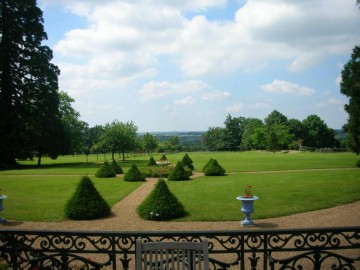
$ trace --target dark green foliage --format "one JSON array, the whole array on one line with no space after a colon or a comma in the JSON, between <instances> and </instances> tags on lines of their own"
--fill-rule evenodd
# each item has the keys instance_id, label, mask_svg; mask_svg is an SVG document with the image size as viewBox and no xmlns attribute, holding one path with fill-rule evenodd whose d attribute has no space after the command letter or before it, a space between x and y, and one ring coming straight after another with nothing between
<instances>
[{"instance_id":1,"label":"dark green foliage","mask_svg":"<svg viewBox=\"0 0 360 270\"><path fill-rule=\"evenodd\" d=\"M113 159L111 165L111 166L117 175L118 174L122 174L123 172L123 170L122 169L116 161L117 160Z\"/></svg>"},{"instance_id":2,"label":"dark green foliage","mask_svg":"<svg viewBox=\"0 0 360 270\"><path fill-rule=\"evenodd\" d=\"M65 216L70 219L79 220L88 220L106 217L110 214L110 207L95 188L92 182L88 176L83 176L75 192L71 198L70 198L65 207Z\"/></svg>"},{"instance_id":3,"label":"dark green foliage","mask_svg":"<svg viewBox=\"0 0 360 270\"><path fill-rule=\"evenodd\" d=\"M356 154L360 154L360 85L359 81L360 75L360 46L355 46L351 55L351 58L348 62L344 67L342 71L342 81L340 85L341 93L345 95L348 99L348 104L346 104L344 108L349 116L347 122L344 126L345 131L349 134L350 142L351 140L350 146Z\"/></svg>"},{"instance_id":4,"label":"dark green foliage","mask_svg":"<svg viewBox=\"0 0 360 270\"><path fill-rule=\"evenodd\" d=\"M202 170L203 173L204 171L204 174L207 168L211 163L213 159L211 157L210 159L204 166Z\"/></svg>"},{"instance_id":5,"label":"dark green foliage","mask_svg":"<svg viewBox=\"0 0 360 270\"><path fill-rule=\"evenodd\" d=\"M356 164L356 166L360 168L360 160L358 160Z\"/></svg>"},{"instance_id":6,"label":"dark green foliage","mask_svg":"<svg viewBox=\"0 0 360 270\"><path fill-rule=\"evenodd\" d=\"M48 46L42 45L47 36L44 30L42 12L36 5L36 0L22 1L2 0L0 6L0 72L1 76L0 83L0 165L14 165L16 157L30 157L35 150L40 157L46 153L51 157L56 157L66 149L64 142L63 129L60 119L58 88L58 76L60 72L57 66L50 62L53 56L51 50Z\"/></svg>"},{"instance_id":7,"label":"dark green foliage","mask_svg":"<svg viewBox=\"0 0 360 270\"><path fill-rule=\"evenodd\" d=\"M116 175L116 173L110 164L106 161L105 161L101 167L98 170L95 175L96 177L101 178L106 178L115 177Z\"/></svg>"},{"instance_id":8,"label":"dark green foliage","mask_svg":"<svg viewBox=\"0 0 360 270\"><path fill-rule=\"evenodd\" d=\"M148 161L148 166L158 166L158 165L153 157L154 156L151 156L149 162Z\"/></svg>"},{"instance_id":9,"label":"dark green foliage","mask_svg":"<svg viewBox=\"0 0 360 270\"><path fill-rule=\"evenodd\" d=\"M148 220L168 220L183 217L186 213L182 204L178 200L171 192L168 187L164 179L159 179L158 183L156 184L154 189L145 200L141 203L137 209L137 211L141 218Z\"/></svg>"},{"instance_id":10,"label":"dark green foliage","mask_svg":"<svg viewBox=\"0 0 360 270\"><path fill-rule=\"evenodd\" d=\"M134 163L126 173L125 172L124 179L126 181L132 182L139 181L145 181L145 177L140 171Z\"/></svg>"},{"instance_id":11,"label":"dark green foliage","mask_svg":"<svg viewBox=\"0 0 360 270\"><path fill-rule=\"evenodd\" d=\"M167 158L165 154L164 153L160 159L162 161L167 161Z\"/></svg>"},{"instance_id":12,"label":"dark green foliage","mask_svg":"<svg viewBox=\"0 0 360 270\"><path fill-rule=\"evenodd\" d=\"M217 161L218 160L213 159L212 160L206 168L204 172L206 176L220 176L225 174L225 170L221 167Z\"/></svg>"},{"instance_id":13,"label":"dark green foliage","mask_svg":"<svg viewBox=\"0 0 360 270\"><path fill-rule=\"evenodd\" d=\"M179 160L176 165L172 171L170 173L168 177L169 182L170 181L174 181L189 180L189 173L185 171L185 170L181 162Z\"/></svg>"},{"instance_id":14,"label":"dark green foliage","mask_svg":"<svg viewBox=\"0 0 360 270\"><path fill-rule=\"evenodd\" d=\"M185 167L187 167L191 170L195 169L194 168L192 159L189 157L187 153L186 153L183 158L182 161L182 165Z\"/></svg>"}]
</instances>

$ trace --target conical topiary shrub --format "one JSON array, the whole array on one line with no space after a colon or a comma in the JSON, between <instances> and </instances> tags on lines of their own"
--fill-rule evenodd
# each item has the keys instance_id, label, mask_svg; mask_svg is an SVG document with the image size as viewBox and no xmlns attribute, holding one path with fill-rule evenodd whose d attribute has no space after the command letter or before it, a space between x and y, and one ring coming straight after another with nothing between
<instances>
[{"instance_id":1,"label":"conical topiary shrub","mask_svg":"<svg viewBox=\"0 0 360 270\"><path fill-rule=\"evenodd\" d=\"M167 158L165 154L164 153L160 159L160 161L167 161Z\"/></svg>"},{"instance_id":2,"label":"conical topiary shrub","mask_svg":"<svg viewBox=\"0 0 360 270\"><path fill-rule=\"evenodd\" d=\"M122 174L123 172L123 170L122 169L116 161L117 160L113 159L111 165L111 166L117 175L118 174Z\"/></svg>"},{"instance_id":3,"label":"conical topiary shrub","mask_svg":"<svg viewBox=\"0 0 360 270\"><path fill-rule=\"evenodd\" d=\"M174 168L170 173L168 177L169 182L170 181L174 181L189 180L189 173L185 171L185 170L181 162L179 161Z\"/></svg>"},{"instance_id":4,"label":"conical topiary shrub","mask_svg":"<svg viewBox=\"0 0 360 270\"><path fill-rule=\"evenodd\" d=\"M153 190L145 200L138 206L137 211L140 217L147 220L168 220L183 217L186 213L182 204L178 200L171 192L168 187L164 179L159 179L155 186Z\"/></svg>"},{"instance_id":5,"label":"conical topiary shrub","mask_svg":"<svg viewBox=\"0 0 360 270\"><path fill-rule=\"evenodd\" d=\"M211 157L210 159L204 166L202 170L203 173L204 171L204 174L207 168L211 163L213 159Z\"/></svg>"},{"instance_id":6,"label":"conical topiary shrub","mask_svg":"<svg viewBox=\"0 0 360 270\"><path fill-rule=\"evenodd\" d=\"M195 169L194 168L192 159L189 157L187 153L186 153L182 159L182 161L181 161L183 166L187 167L191 170Z\"/></svg>"},{"instance_id":7,"label":"conical topiary shrub","mask_svg":"<svg viewBox=\"0 0 360 270\"><path fill-rule=\"evenodd\" d=\"M96 177L101 178L106 178L115 177L116 175L116 173L110 164L106 161L105 161L101 167L98 170L95 175Z\"/></svg>"},{"instance_id":8,"label":"conical topiary shrub","mask_svg":"<svg viewBox=\"0 0 360 270\"><path fill-rule=\"evenodd\" d=\"M206 176L220 176L225 174L225 170L221 167L217 161L218 160L213 159L207 167L206 166L205 172L204 172Z\"/></svg>"},{"instance_id":9,"label":"conical topiary shrub","mask_svg":"<svg viewBox=\"0 0 360 270\"><path fill-rule=\"evenodd\" d=\"M158 166L158 165L152 155L149 160L148 165L149 167L154 166Z\"/></svg>"},{"instance_id":10,"label":"conical topiary shrub","mask_svg":"<svg viewBox=\"0 0 360 270\"><path fill-rule=\"evenodd\" d=\"M125 173L124 178L125 181L133 182L138 181L145 181L145 177L140 171L135 164L132 164L132 165L129 170Z\"/></svg>"},{"instance_id":11,"label":"conical topiary shrub","mask_svg":"<svg viewBox=\"0 0 360 270\"><path fill-rule=\"evenodd\" d=\"M79 220L88 220L106 217L110 214L110 207L102 197L96 189L93 184L89 177L83 176L81 180L77 187L76 191L66 204L65 209L65 216L70 219Z\"/></svg>"}]
</instances>

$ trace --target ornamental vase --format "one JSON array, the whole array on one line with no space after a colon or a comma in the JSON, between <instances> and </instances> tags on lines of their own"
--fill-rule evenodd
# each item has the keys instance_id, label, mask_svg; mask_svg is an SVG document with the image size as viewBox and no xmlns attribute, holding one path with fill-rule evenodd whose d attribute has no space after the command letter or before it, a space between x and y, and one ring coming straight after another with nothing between
<instances>
[{"instance_id":1,"label":"ornamental vase","mask_svg":"<svg viewBox=\"0 0 360 270\"><path fill-rule=\"evenodd\" d=\"M241 201L242 203L241 208L241 212L244 213L245 217L246 218L239 223L243 226L255 226L254 222L251 220L251 216L250 216L254 211L254 201L259 199L259 197L258 196L254 196L250 198L247 198L243 196L238 196L236 199Z\"/></svg>"},{"instance_id":2,"label":"ornamental vase","mask_svg":"<svg viewBox=\"0 0 360 270\"><path fill-rule=\"evenodd\" d=\"M5 199L8 197L5 195L0 195L0 210L1 212L4 208L3 207L3 199ZM5 219L0 217L0 223L3 222L7 221Z\"/></svg>"}]
</instances>

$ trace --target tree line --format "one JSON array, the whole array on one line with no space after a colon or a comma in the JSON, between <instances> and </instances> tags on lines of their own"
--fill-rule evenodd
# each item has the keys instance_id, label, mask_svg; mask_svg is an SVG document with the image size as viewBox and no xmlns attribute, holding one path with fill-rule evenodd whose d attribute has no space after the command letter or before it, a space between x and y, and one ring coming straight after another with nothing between
<instances>
[{"instance_id":1,"label":"tree line","mask_svg":"<svg viewBox=\"0 0 360 270\"><path fill-rule=\"evenodd\" d=\"M229 114L224 123L224 127L211 127L202 137L202 144L207 150L218 151L229 151L266 150L275 152L280 150L299 149L303 146L318 148L337 148L341 147L341 143L335 136L335 131L327 126L325 122L317 115L311 115L302 121L295 119L289 119L284 115L276 110L274 110L263 121L257 118L233 117Z\"/></svg>"},{"instance_id":2,"label":"tree line","mask_svg":"<svg viewBox=\"0 0 360 270\"><path fill-rule=\"evenodd\" d=\"M51 49L41 43L48 38L43 26L42 11L36 6L36 0L1 0L0 5L0 168L15 166L17 159L25 159L37 156L39 166L44 155L55 159L60 155L78 153L90 153L111 152L113 157L118 151L125 159L125 153L132 151L150 152L156 150L183 150L177 136L172 136L168 141L159 143L157 137L148 133L138 136L136 126L132 121L124 123L116 120L103 126L89 127L87 123L80 119L80 114L70 105L75 101L65 92L58 89L59 68L51 62L53 55ZM289 119L277 111L272 111L264 121L253 118L227 116L224 128L212 127L201 136L201 145L193 145L191 149L220 150L234 151L239 150L262 149L277 151L281 149L295 149L302 145L319 148L324 147L338 147L339 143L334 136L334 132L317 115L311 115L304 120ZM347 145L359 155L360 146L360 46L355 46L351 58L342 71L341 92L349 98L349 103L344 106L350 118L344 127L348 135Z\"/></svg>"}]
</instances>

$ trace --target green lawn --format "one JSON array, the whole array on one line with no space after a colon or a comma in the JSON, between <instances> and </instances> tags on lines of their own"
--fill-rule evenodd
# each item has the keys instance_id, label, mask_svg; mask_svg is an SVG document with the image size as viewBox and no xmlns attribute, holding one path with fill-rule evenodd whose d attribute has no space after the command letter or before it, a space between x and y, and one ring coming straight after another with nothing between
<instances>
[{"instance_id":1,"label":"green lawn","mask_svg":"<svg viewBox=\"0 0 360 270\"><path fill-rule=\"evenodd\" d=\"M253 152L211 152L189 153L190 158L194 161L195 171L200 171L206 162L211 158L215 158L225 168L227 175L220 177L200 177L191 181L169 182L169 187L184 205L190 215L180 220L238 220L242 218L240 211L240 202L234 198L242 194L245 184L253 184L253 193L259 196L260 200L255 202L255 212L252 216L257 219L262 218L286 215L294 213L330 207L354 201L360 199L360 169L354 166L359 157L351 153L291 153L285 154L279 153ZM36 161L28 161L20 162L25 166L16 170L6 170L0 171L0 187L8 197L4 202L5 210L1 212L0 216L13 220L58 221L64 218L63 208L66 202L73 193L82 175L89 175L96 187L108 203L112 206L123 198L142 183L125 182L121 177L106 179L98 179L93 176L105 158L110 159L111 155L105 155L90 155L87 162L86 156L66 156L53 160L44 158L42 167L35 167ZM128 157L126 161L120 161L120 165L126 172L133 162L141 167L150 159L148 155L138 157ZM185 153L167 154L167 158L173 163L181 160ZM159 159L162 155L155 155L155 160Z\"/></svg>"},{"instance_id":2,"label":"green lawn","mask_svg":"<svg viewBox=\"0 0 360 270\"><path fill-rule=\"evenodd\" d=\"M360 199L360 169L350 169L352 170L320 171L279 172L265 173L241 173L219 177L205 177L197 178L192 181L176 182L168 182L170 189L184 205L190 215L180 220L197 220L201 221L208 220L238 220L244 216L240 212L241 201L235 200L237 196L243 195L244 187L248 184L252 185L253 194L261 198L254 203L255 211L252 217L257 219L282 216L300 212L332 207L338 205L355 201Z\"/></svg>"},{"instance_id":3,"label":"green lawn","mask_svg":"<svg viewBox=\"0 0 360 270\"><path fill-rule=\"evenodd\" d=\"M46 221L59 221L64 219L64 208L67 201L75 191L76 187L80 181L81 176L0 176L0 186L8 197L4 202L4 210L0 214L1 216L11 220ZM121 177L102 179L90 177L97 189L107 202L112 206L142 184L139 182L124 182Z\"/></svg>"}]
</instances>

